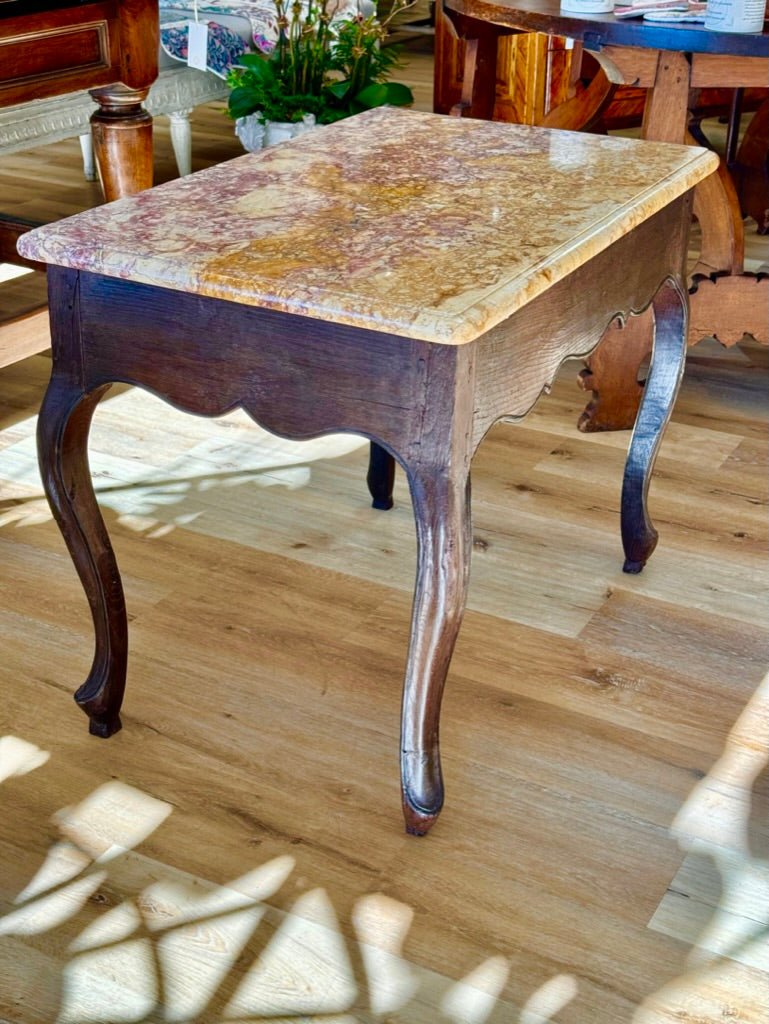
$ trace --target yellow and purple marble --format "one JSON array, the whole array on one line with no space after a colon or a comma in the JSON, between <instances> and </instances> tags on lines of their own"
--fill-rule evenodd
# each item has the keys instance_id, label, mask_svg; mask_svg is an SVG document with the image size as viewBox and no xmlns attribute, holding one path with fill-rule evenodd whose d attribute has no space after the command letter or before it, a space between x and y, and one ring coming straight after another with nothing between
<instances>
[{"instance_id":1,"label":"yellow and purple marble","mask_svg":"<svg viewBox=\"0 0 769 1024\"><path fill-rule=\"evenodd\" d=\"M263 151L42 227L21 237L18 250L28 258L100 274L445 344L461 344L474 340L709 175L717 166L717 156L700 148L454 118L390 108L371 111Z\"/></svg>"}]
</instances>

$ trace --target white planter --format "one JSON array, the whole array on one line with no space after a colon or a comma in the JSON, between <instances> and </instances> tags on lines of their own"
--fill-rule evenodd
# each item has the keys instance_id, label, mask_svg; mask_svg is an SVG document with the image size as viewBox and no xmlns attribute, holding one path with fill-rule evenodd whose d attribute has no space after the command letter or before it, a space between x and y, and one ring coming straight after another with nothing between
<instances>
[{"instance_id":1,"label":"white planter","mask_svg":"<svg viewBox=\"0 0 769 1024\"><path fill-rule=\"evenodd\" d=\"M297 136L315 127L316 123L315 116L311 114L305 115L301 122L268 122L262 125L259 113L235 120L235 132L246 150L253 152L265 147L270 146Z\"/></svg>"},{"instance_id":2,"label":"white planter","mask_svg":"<svg viewBox=\"0 0 769 1024\"><path fill-rule=\"evenodd\" d=\"M240 140L244 148L249 152L253 152L262 148L264 135L264 126L255 113L242 118L238 118L235 123L235 133Z\"/></svg>"}]
</instances>

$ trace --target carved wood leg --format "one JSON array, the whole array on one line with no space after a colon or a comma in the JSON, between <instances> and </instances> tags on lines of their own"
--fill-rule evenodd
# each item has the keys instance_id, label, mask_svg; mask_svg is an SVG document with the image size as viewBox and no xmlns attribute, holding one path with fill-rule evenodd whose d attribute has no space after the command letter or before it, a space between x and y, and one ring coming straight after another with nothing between
<instances>
[{"instance_id":1,"label":"carved wood leg","mask_svg":"<svg viewBox=\"0 0 769 1024\"><path fill-rule=\"evenodd\" d=\"M695 187L693 212L700 225L701 237L701 247L697 262L692 271L692 277L720 274L741 275L744 269L744 228L738 196L726 163L722 158L717 171ZM690 144L694 141L689 134L686 139Z\"/></svg>"},{"instance_id":2,"label":"carved wood leg","mask_svg":"<svg viewBox=\"0 0 769 1024\"><path fill-rule=\"evenodd\" d=\"M740 343L746 333L762 344L769 344L769 281L765 275L744 272L744 228L738 195L726 163L722 160L717 172L697 185L694 192L694 213L700 223L702 239L701 253L692 273L692 286L690 292L690 315L689 345L695 344L704 337L714 337L726 347Z\"/></svg>"},{"instance_id":3,"label":"carved wood leg","mask_svg":"<svg viewBox=\"0 0 769 1024\"><path fill-rule=\"evenodd\" d=\"M600 123L601 117L610 104L617 90L618 86L608 80L602 68L599 67L596 74L585 89L552 109L538 122L539 126L550 128L583 131L593 131Z\"/></svg>"},{"instance_id":4,"label":"carved wood leg","mask_svg":"<svg viewBox=\"0 0 769 1024\"><path fill-rule=\"evenodd\" d=\"M388 510L393 507L393 491L395 472L395 461L392 455L384 448L372 441L370 445L369 462L367 477L367 485L372 498L372 505L373 509Z\"/></svg>"},{"instance_id":5,"label":"carved wood leg","mask_svg":"<svg viewBox=\"0 0 769 1024\"><path fill-rule=\"evenodd\" d=\"M769 98L761 106L750 121L738 151L735 168L741 205L745 212L755 219L759 235L769 232Z\"/></svg>"},{"instance_id":6,"label":"carved wood leg","mask_svg":"<svg viewBox=\"0 0 769 1024\"><path fill-rule=\"evenodd\" d=\"M577 426L583 432L628 429L635 421L643 388L638 383L638 370L652 348L652 314L650 309L646 315L630 319L624 328L610 327L595 350L586 361L586 370L581 373L579 380L582 387L593 392L593 398L579 418ZM643 136L647 139L680 143L685 141L690 77L690 66L685 53L676 51L659 51L653 86L648 92L644 112Z\"/></svg>"},{"instance_id":7,"label":"carved wood leg","mask_svg":"<svg viewBox=\"0 0 769 1024\"><path fill-rule=\"evenodd\" d=\"M71 555L89 601L95 630L95 652L89 677L75 694L75 700L90 718L89 730L94 736L107 737L121 729L119 713L125 685L127 649L127 623L121 580L107 532L94 495L87 458L87 438L93 411L109 384L87 394L73 382L66 371L58 373L55 369L41 408L38 427L38 448L40 468L45 493Z\"/></svg>"},{"instance_id":8,"label":"carved wood leg","mask_svg":"<svg viewBox=\"0 0 769 1024\"><path fill-rule=\"evenodd\" d=\"M464 43L464 56L461 99L451 108L450 115L455 116L492 120L496 98L496 70L499 38L511 34L511 30L475 19L465 17L450 11L445 11L445 22L453 36ZM440 68L436 64L436 75L440 73Z\"/></svg>"},{"instance_id":9,"label":"carved wood leg","mask_svg":"<svg viewBox=\"0 0 769 1024\"><path fill-rule=\"evenodd\" d=\"M91 117L94 152L100 179L106 200L110 201L152 187L153 181L152 117L142 105L148 93L148 88L135 90L118 85L91 91L91 95L100 107Z\"/></svg>"},{"instance_id":10,"label":"carved wood leg","mask_svg":"<svg viewBox=\"0 0 769 1024\"><path fill-rule=\"evenodd\" d=\"M469 474L438 465L407 466L416 523L418 544L416 585L402 709L401 756L402 801L407 833L424 836L441 811L444 796L439 747L439 718L443 688L465 607L472 545Z\"/></svg>"},{"instance_id":11,"label":"carved wood leg","mask_svg":"<svg viewBox=\"0 0 769 1024\"><path fill-rule=\"evenodd\" d=\"M638 379L639 368L652 349L653 316L650 308L642 315L630 318L623 327L613 323L604 334L598 346L586 361L586 367L579 374L578 381L581 387L592 392L592 398L580 416L577 425L581 432L596 432L607 430L629 429L635 423L643 388Z\"/></svg>"},{"instance_id":12,"label":"carved wood leg","mask_svg":"<svg viewBox=\"0 0 769 1024\"><path fill-rule=\"evenodd\" d=\"M652 360L637 419L630 443L623 481L621 504L621 529L623 546L626 558L622 571L629 573L639 573L655 548L658 535L648 516L647 497L650 478L666 424L670 417L683 374L686 353L688 312L686 295L681 283L668 280L657 293L653 302L655 325L655 333Z\"/></svg>"}]
</instances>

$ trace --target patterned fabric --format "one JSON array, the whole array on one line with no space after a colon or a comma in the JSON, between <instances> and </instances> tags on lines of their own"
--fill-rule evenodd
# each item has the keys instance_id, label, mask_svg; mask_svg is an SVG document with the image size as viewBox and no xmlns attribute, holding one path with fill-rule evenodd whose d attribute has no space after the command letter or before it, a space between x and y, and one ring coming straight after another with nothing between
<instances>
[{"instance_id":1,"label":"patterned fabric","mask_svg":"<svg viewBox=\"0 0 769 1024\"><path fill-rule=\"evenodd\" d=\"M242 54L246 52L248 47L238 34L230 29L215 22L208 22L208 38L207 69L222 78L226 77L231 66L237 63ZM161 26L160 39L162 48L169 56L186 63L188 54L188 30L189 20L167 23Z\"/></svg>"},{"instance_id":2,"label":"patterned fabric","mask_svg":"<svg viewBox=\"0 0 769 1024\"><path fill-rule=\"evenodd\" d=\"M268 53L274 46L277 39L276 13L274 0L212 0L212 2L198 2L197 7L198 16L216 15L242 18L250 27L251 37L256 48ZM366 15L374 12L375 6L372 0L337 0L333 21L346 20L361 12ZM182 11L189 17L195 17L195 6L192 0L160 0L160 10L173 12ZM177 55L165 46L165 40L163 44L172 57ZM166 30L162 25L161 40ZM307 0L303 0L303 6L307 6ZM182 22L174 22L175 27Z\"/></svg>"},{"instance_id":3,"label":"patterned fabric","mask_svg":"<svg viewBox=\"0 0 769 1024\"><path fill-rule=\"evenodd\" d=\"M640 17L647 20L696 21L704 21L707 8L707 3L700 0L632 0L629 4L620 4L616 5L613 12L615 17L622 19Z\"/></svg>"}]
</instances>

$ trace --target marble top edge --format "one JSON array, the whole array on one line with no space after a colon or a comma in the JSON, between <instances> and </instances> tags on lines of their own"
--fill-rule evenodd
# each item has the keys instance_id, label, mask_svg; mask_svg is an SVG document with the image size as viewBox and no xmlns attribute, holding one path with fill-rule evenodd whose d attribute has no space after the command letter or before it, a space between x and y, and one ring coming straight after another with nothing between
<instances>
[{"instance_id":1,"label":"marble top edge","mask_svg":"<svg viewBox=\"0 0 769 1024\"><path fill-rule=\"evenodd\" d=\"M35 230L19 239L19 251L29 258L94 273L430 341L462 345L485 332L710 174L719 161L714 153L694 147L452 118L420 112L379 108L256 154L250 154ZM585 185L579 173L603 165L614 173ZM381 169L377 158L389 148L403 163ZM291 217L292 198L303 214L299 228ZM468 256L469 275L456 267L460 254ZM424 149L423 159L408 150L413 138Z\"/></svg>"}]
</instances>

